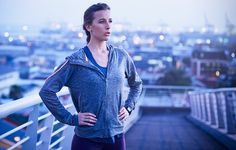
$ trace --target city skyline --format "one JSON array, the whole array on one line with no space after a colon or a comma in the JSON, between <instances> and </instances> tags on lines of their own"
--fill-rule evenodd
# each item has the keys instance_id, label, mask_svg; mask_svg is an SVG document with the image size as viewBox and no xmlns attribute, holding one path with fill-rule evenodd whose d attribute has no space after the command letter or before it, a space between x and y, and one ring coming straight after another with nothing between
<instances>
[{"instance_id":1,"label":"city skyline","mask_svg":"<svg viewBox=\"0 0 236 150\"><path fill-rule=\"evenodd\" d=\"M56 1L58 0L43 0L39 1L23 0L19 1L15 0L9 0L7 1L0 1L0 9L2 10L0 15L1 25L43 25L49 22L66 22L81 25L83 20L83 13L87 7L94 3L105 2L109 4L111 8L112 17L115 23L127 23L139 27L145 27L143 26L151 27L166 24L174 29L179 29L185 27L202 27L206 24L205 18L207 18L209 23L216 26L218 29L223 30L225 26L225 16L227 15L232 24L236 25L236 16L235 18L236 11L233 6L236 6L236 1L232 0L164 0L152 0L144 1L126 0L112 1L106 0L102 1L94 0L79 1L73 0L68 1L64 0Z\"/></svg>"}]
</instances>

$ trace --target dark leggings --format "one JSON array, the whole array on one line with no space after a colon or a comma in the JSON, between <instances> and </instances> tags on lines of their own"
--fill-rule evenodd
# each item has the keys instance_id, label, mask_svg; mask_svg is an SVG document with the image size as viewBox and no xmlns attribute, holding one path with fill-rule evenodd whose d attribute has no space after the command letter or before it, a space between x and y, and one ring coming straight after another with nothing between
<instances>
[{"instance_id":1,"label":"dark leggings","mask_svg":"<svg viewBox=\"0 0 236 150\"><path fill-rule=\"evenodd\" d=\"M79 137L76 135L74 135L72 142L71 150L126 150L126 146L124 134L120 135L122 136L115 136L115 142L114 144L106 143L101 143L92 141L88 139Z\"/></svg>"}]
</instances>

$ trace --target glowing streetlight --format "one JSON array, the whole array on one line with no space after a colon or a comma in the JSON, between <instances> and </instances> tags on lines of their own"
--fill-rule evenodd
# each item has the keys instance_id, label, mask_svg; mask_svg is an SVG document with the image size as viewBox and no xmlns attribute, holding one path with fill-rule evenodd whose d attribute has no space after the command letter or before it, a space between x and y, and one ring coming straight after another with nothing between
<instances>
[{"instance_id":1,"label":"glowing streetlight","mask_svg":"<svg viewBox=\"0 0 236 150\"><path fill-rule=\"evenodd\" d=\"M164 35L160 35L159 38L162 42L165 38L165 36Z\"/></svg>"},{"instance_id":2,"label":"glowing streetlight","mask_svg":"<svg viewBox=\"0 0 236 150\"><path fill-rule=\"evenodd\" d=\"M15 138L14 136L14 141L18 142L22 139L18 136L16 136Z\"/></svg>"},{"instance_id":3,"label":"glowing streetlight","mask_svg":"<svg viewBox=\"0 0 236 150\"><path fill-rule=\"evenodd\" d=\"M27 31L28 30L28 26L24 25L23 27L22 25L22 30Z\"/></svg>"},{"instance_id":4,"label":"glowing streetlight","mask_svg":"<svg viewBox=\"0 0 236 150\"><path fill-rule=\"evenodd\" d=\"M12 42L14 40L13 37L9 37L8 40L10 42Z\"/></svg>"},{"instance_id":5,"label":"glowing streetlight","mask_svg":"<svg viewBox=\"0 0 236 150\"><path fill-rule=\"evenodd\" d=\"M9 32L5 32L4 35L4 37L9 37L10 33L9 35Z\"/></svg>"},{"instance_id":6,"label":"glowing streetlight","mask_svg":"<svg viewBox=\"0 0 236 150\"><path fill-rule=\"evenodd\" d=\"M133 56L133 60L136 61L141 61L142 60L142 56L138 55L134 55L136 56Z\"/></svg>"},{"instance_id":7,"label":"glowing streetlight","mask_svg":"<svg viewBox=\"0 0 236 150\"><path fill-rule=\"evenodd\" d=\"M219 71L215 71L217 72L215 73L218 78L220 76L220 72Z\"/></svg>"},{"instance_id":8,"label":"glowing streetlight","mask_svg":"<svg viewBox=\"0 0 236 150\"><path fill-rule=\"evenodd\" d=\"M232 53L231 56L233 59L235 57L235 53Z\"/></svg>"},{"instance_id":9,"label":"glowing streetlight","mask_svg":"<svg viewBox=\"0 0 236 150\"><path fill-rule=\"evenodd\" d=\"M211 42L210 38L209 40L208 38L206 41L207 44L210 44Z\"/></svg>"},{"instance_id":10,"label":"glowing streetlight","mask_svg":"<svg viewBox=\"0 0 236 150\"><path fill-rule=\"evenodd\" d=\"M79 38L82 38L83 37L83 33L81 32L79 32L78 35Z\"/></svg>"}]
</instances>

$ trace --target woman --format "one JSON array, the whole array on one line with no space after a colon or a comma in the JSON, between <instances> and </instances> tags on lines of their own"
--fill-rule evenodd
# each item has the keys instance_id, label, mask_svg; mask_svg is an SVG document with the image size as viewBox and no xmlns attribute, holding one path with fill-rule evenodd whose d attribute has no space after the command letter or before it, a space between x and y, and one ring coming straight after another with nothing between
<instances>
[{"instance_id":1,"label":"woman","mask_svg":"<svg viewBox=\"0 0 236 150\"><path fill-rule=\"evenodd\" d=\"M47 107L58 120L63 123L75 126L75 134L72 143L72 149L93 150L125 150L126 148L123 130L123 124L126 119L134 108L137 100L141 92L142 87L142 83L137 73L133 62L127 52L107 44L107 41L111 33L111 26L112 20L110 16L110 9L108 5L103 3L99 3L91 6L85 11L83 29L85 30L87 37L87 45L70 56L66 58L66 60L46 81L39 94ZM78 114L73 115L66 110L59 101L56 93L64 86L68 86L73 102ZM127 100L122 99L125 79L126 81L127 79L130 89Z\"/></svg>"}]
</instances>

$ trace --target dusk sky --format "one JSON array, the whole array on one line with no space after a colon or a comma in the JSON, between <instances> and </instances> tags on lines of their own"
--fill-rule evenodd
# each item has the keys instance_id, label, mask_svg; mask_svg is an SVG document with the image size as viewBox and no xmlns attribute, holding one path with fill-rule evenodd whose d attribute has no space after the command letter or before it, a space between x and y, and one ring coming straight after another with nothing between
<instances>
[{"instance_id":1,"label":"dusk sky","mask_svg":"<svg viewBox=\"0 0 236 150\"><path fill-rule=\"evenodd\" d=\"M113 22L126 22L136 26L156 26L162 24L168 24L172 28L177 29L183 27L201 27L205 24L204 17L205 13L210 23L218 27L219 29L223 29L225 25L225 14L227 14L231 22L236 26L236 0L106 0L102 1L94 0L0 0L0 25L43 25L46 23L55 21L73 23L78 25L82 24L83 13L87 7L94 3L101 2L106 2L111 6Z\"/></svg>"}]
</instances>

